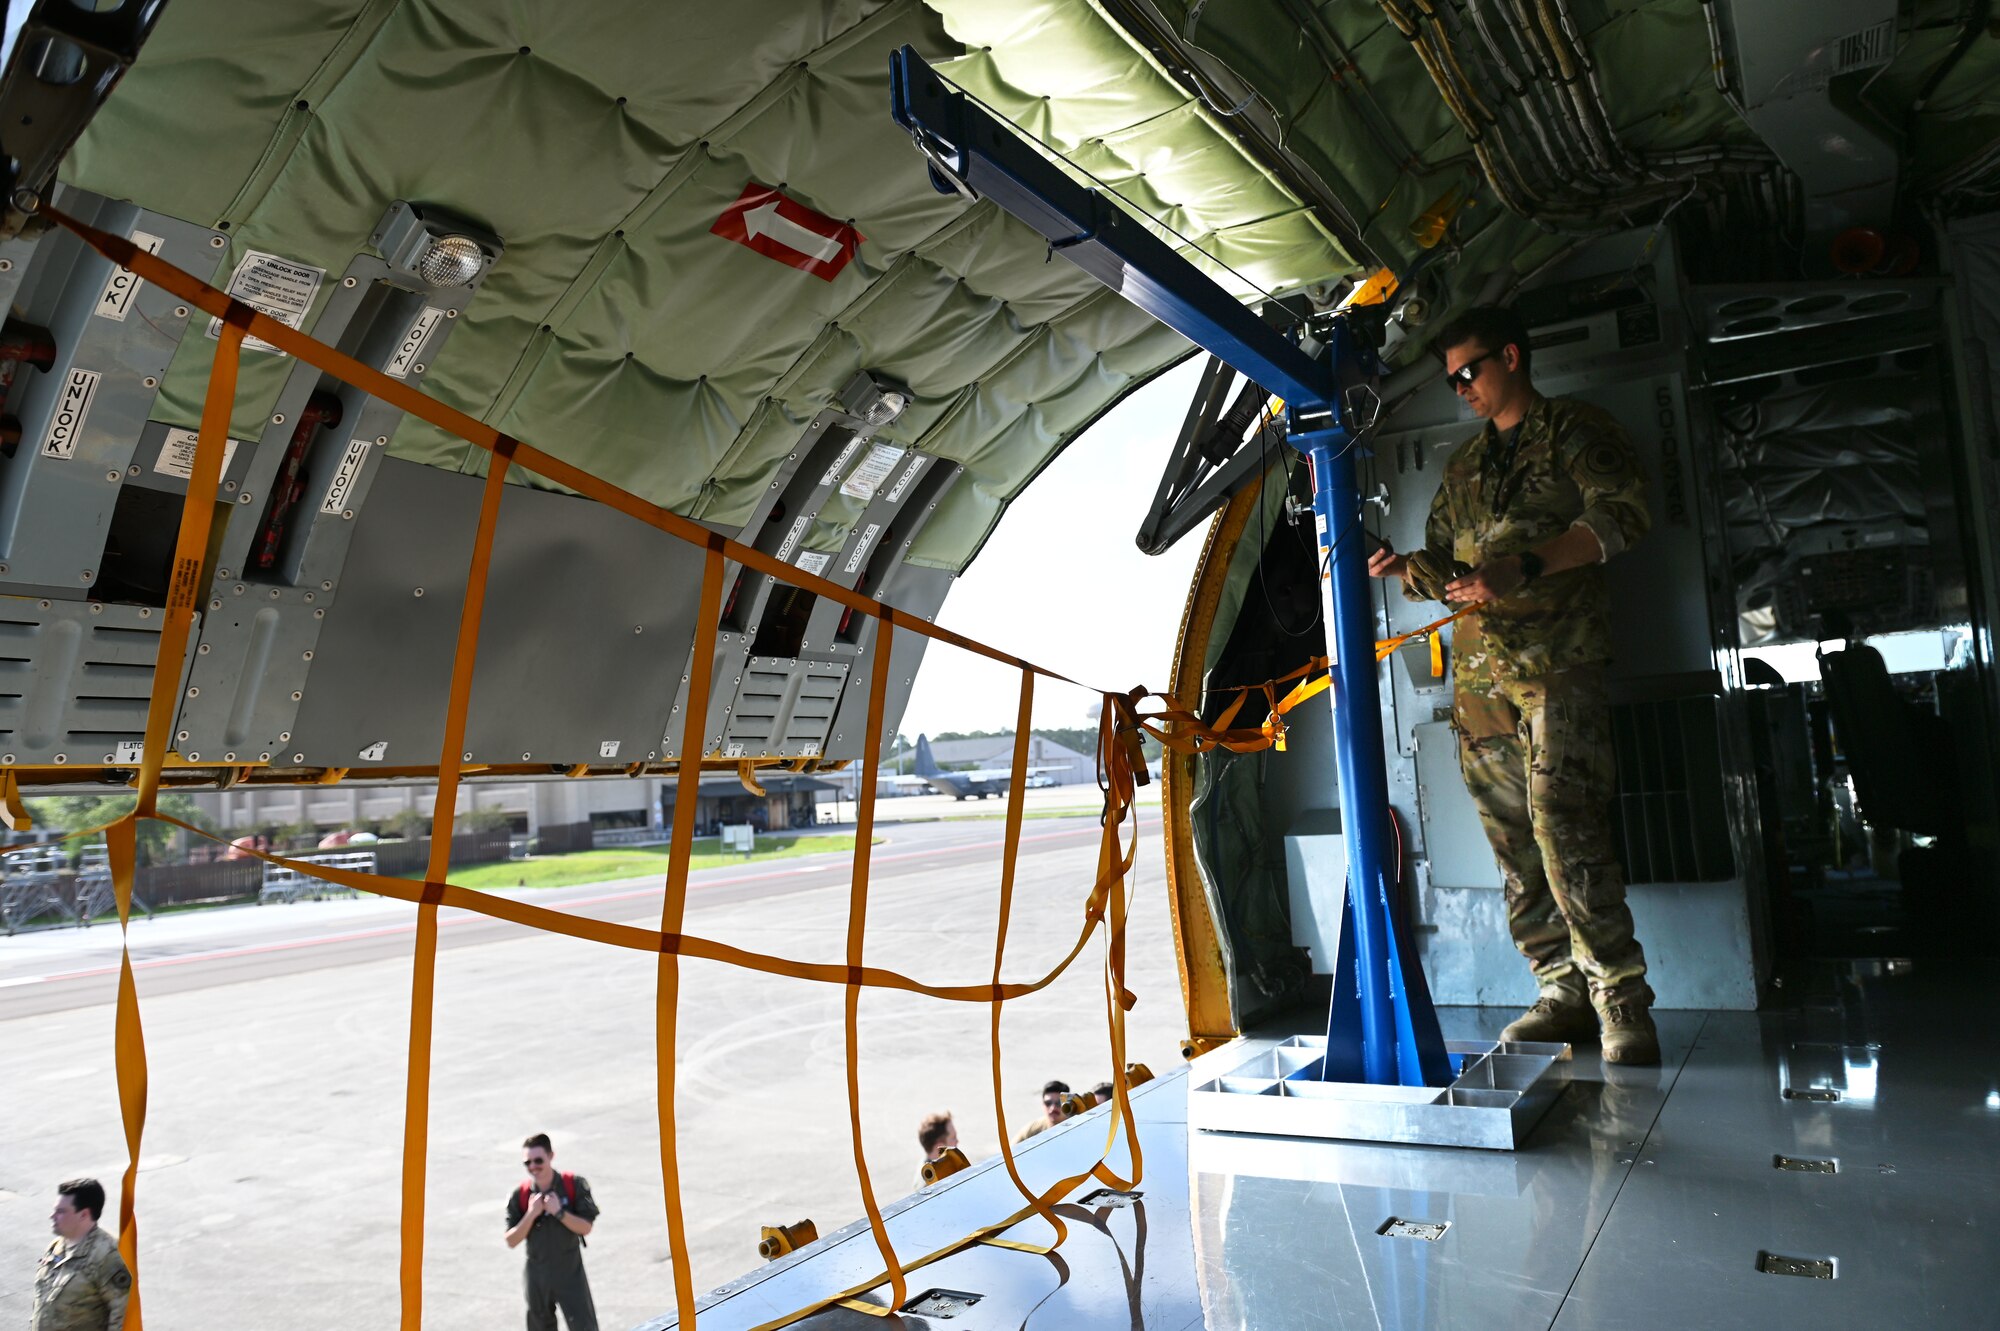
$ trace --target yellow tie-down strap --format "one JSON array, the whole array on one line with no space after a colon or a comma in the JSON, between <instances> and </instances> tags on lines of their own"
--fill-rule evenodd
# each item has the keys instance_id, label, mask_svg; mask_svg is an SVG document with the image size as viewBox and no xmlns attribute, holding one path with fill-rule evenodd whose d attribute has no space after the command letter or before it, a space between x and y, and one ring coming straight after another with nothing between
<instances>
[{"instance_id":1,"label":"yellow tie-down strap","mask_svg":"<svg viewBox=\"0 0 2000 1331\"><path fill-rule=\"evenodd\" d=\"M666 1220L680 1326L697 1325L680 1192L675 1107L675 1058L680 958L695 957L778 976L844 986L848 1110L855 1166L882 1273L756 1329L774 1331L833 1304L884 1317L907 1301L907 1274L977 1242L1044 1254L1068 1235L1056 1203L1090 1178L1123 1191L1141 1181L1142 1157L1129 1099L1125 1016L1136 1000L1125 984L1129 883L1137 848L1133 793L1147 778L1139 734L1148 732L1179 753L1283 747L1285 712L1328 686L1322 657L1277 680L1244 688L1213 725L1176 706L1141 713L1146 689L1103 693L1098 780L1105 799L1098 864L1073 946L1056 966L1030 982L1001 981L1018 856L1035 678L1077 682L823 579L718 534L530 446L263 314L128 242L44 206L41 212L114 262L223 321L175 553L133 812L94 830L105 833L121 928L127 927L135 873L137 820L149 817L214 840L210 833L158 813L156 802L214 509L201 498L218 484L244 336L252 336L490 453L448 695L433 822L448 824L454 813L478 638L503 487L510 465L522 467L706 551L681 752L701 753L725 561L738 563L878 619L880 634L869 691L871 717L884 709L892 635L903 629L1019 669L1021 682L992 973L987 983L935 984L865 964L863 949L880 726L868 726L845 955L841 963L815 963L751 952L683 931L699 762L682 762L660 926L656 930L589 919L449 884L449 838L436 838L423 883L365 874L253 851L257 857L315 878L419 905L408 1047L400 1272L401 1326L420 1329L437 911L444 905L595 943L657 954L658 1123ZM861 1147L858 994L871 986L990 1006L994 1108L1004 1166L1027 1205L926 1254L906 1259L890 1243ZM1003 1005L1051 985L1075 962L1103 925L1103 990L1117 1112L1107 1118L1105 1146L1093 1167L1035 1192L1019 1172L1006 1127L999 1046ZM135 1280L125 1326L142 1331L135 1178L145 1118L148 1067L128 947L122 956L115 1029L118 1092L128 1151L119 1216L119 1245ZM1055 1239L1045 1247L1002 1236L1032 1215L1048 1221ZM1257 728L1232 729L1235 717L1253 693L1271 701L1271 718ZM27 822L11 772L0 794L10 824ZM1469 605L1451 617L1378 646L1378 657L1475 609ZM1129 1179L1109 1164L1121 1136L1128 1142ZM886 1305L860 1298L887 1285ZM1277 687L1300 680L1282 700Z\"/></svg>"},{"instance_id":2,"label":"yellow tie-down strap","mask_svg":"<svg viewBox=\"0 0 2000 1331\"><path fill-rule=\"evenodd\" d=\"M1299 667L1270 681L1233 688L1235 695L1213 722L1204 722L1193 711L1143 689L1108 696L1118 714L1117 733L1130 750L1127 758L1143 767L1138 748L1140 733L1150 735L1165 747L1181 754L1204 753L1218 748L1238 754L1266 750L1286 751L1287 729L1283 718L1299 705L1329 689L1332 681L1329 658L1316 655ZM1427 638L1430 644L1432 677L1442 677L1443 661L1439 630L1488 604L1483 601L1466 604L1449 615L1418 628L1375 643L1378 664L1406 643ZM1235 720L1253 695L1265 697L1267 704L1267 718L1257 726L1236 727ZM1163 705L1142 711L1141 704L1148 698L1159 698ZM1294 686L1281 697L1277 689L1289 682Z\"/></svg>"},{"instance_id":3,"label":"yellow tie-down strap","mask_svg":"<svg viewBox=\"0 0 2000 1331\"><path fill-rule=\"evenodd\" d=\"M873 1315L888 1315L907 1300L906 1274L976 1242L1049 1252L1002 1235L1032 1215L1049 1221L1058 1245L1067 1234L1055 1204L1089 1178L1123 1190L1138 1185L1142 1168L1126 1070L1125 1015L1136 1000L1126 986L1126 925L1137 840L1132 797L1147 776L1136 738L1117 734L1127 694L1107 693L1100 731L1098 780L1104 799L1098 864L1072 947L1058 964L1033 981L1001 981L1019 846L1035 677L1076 681L908 614L734 541L523 443L273 319L126 241L44 206L41 213L122 267L223 321L180 525L132 812L95 830L105 833L122 932L128 923L135 873L137 820L153 818L207 837L211 834L158 813L157 798L206 552L214 505L202 501L218 484L244 338L249 335L490 453L450 683L433 821L448 825L454 814L471 686L502 490L510 465L529 470L706 551L681 752L701 754L725 562L736 562L878 619L881 634L869 687L871 716L883 712L893 633L911 631L1020 670L1020 708L1002 862L1002 883L991 979L977 983L933 983L865 964L863 946L880 726L869 724L845 957L838 963L808 962L753 952L687 933L683 925L700 762L683 761L659 929L649 929L579 917L449 884L449 838L436 838L423 883L366 874L254 852L259 858L338 885L418 904L408 1045L400 1257L401 1327L420 1329L437 914L445 905L592 942L657 954L658 1121L666 1221L680 1326L696 1326L695 1296L680 1195L675 1106L675 1052L680 958L695 957L778 976L845 987L848 1105L855 1166L883 1271L865 1282L763 1325L773 1331L838 1302ZM1026 1206L913 1259L895 1253L876 1201L860 1136L858 997L872 986L991 1006L993 1103L1004 1163ZM1003 1004L1051 985L1075 962L1101 927L1104 935L1103 988L1116 1106L1099 1160L1089 1169L1034 1192L1019 1174L1006 1130L999 1039ZM119 1244L135 1280L125 1326L142 1331L136 1176L146 1110L147 1064L128 946L121 960L115 1031L118 1092L128 1151L119 1216ZM26 823L11 779L0 794L9 821ZM1121 1136L1128 1143L1129 1179L1109 1163ZM860 1299L887 1285L887 1305Z\"/></svg>"}]
</instances>

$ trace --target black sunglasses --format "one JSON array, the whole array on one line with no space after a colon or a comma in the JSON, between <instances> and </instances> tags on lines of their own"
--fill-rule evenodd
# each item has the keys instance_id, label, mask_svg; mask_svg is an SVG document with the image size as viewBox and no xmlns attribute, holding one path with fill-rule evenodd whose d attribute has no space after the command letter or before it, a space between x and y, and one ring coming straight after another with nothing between
<instances>
[{"instance_id":1,"label":"black sunglasses","mask_svg":"<svg viewBox=\"0 0 2000 1331\"><path fill-rule=\"evenodd\" d=\"M530 1159L523 1162L525 1168L532 1169L540 1168L549 1162L545 1159Z\"/></svg>"},{"instance_id":2,"label":"black sunglasses","mask_svg":"<svg viewBox=\"0 0 2000 1331\"><path fill-rule=\"evenodd\" d=\"M1449 385L1455 390L1473 384L1477 377L1479 364L1499 354L1498 351L1488 351L1469 360L1455 370L1448 371L1445 376Z\"/></svg>"}]
</instances>

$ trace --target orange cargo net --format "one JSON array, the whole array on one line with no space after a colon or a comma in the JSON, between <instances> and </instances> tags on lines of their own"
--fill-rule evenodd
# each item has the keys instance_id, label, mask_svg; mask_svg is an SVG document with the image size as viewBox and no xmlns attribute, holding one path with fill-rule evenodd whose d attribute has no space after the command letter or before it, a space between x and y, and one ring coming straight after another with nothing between
<instances>
[{"instance_id":1,"label":"orange cargo net","mask_svg":"<svg viewBox=\"0 0 2000 1331\"><path fill-rule=\"evenodd\" d=\"M252 851L258 858L334 884L417 904L406 1092L400 1273L401 1326L420 1329L437 911L447 905L548 932L657 955L658 1118L665 1214L680 1326L697 1325L680 1190L675 1108L675 1058L680 958L692 957L845 989L845 1054L853 1157L869 1224L884 1264L880 1275L756 1328L774 1331L833 1304L884 1317L907 1301L906 1274L978 1242L1046 1254L1067 1237L1056 1203L1089 1178L1124 1191L1139 1183L1143 1163L1129 1098L1124 1016L1136 1000L1125 986L1128 882L1137 850L1134 789L1147 780L1139 736L1148 732L1178 752L1282 746L1284 712L1326 687L1322 658L1279 680L1245 689L1213 726L1176 705L1141 712L1145 689L1105 693L1100 725L1098 781L1105 798L1097 868L1074 945L1057 965L1031 982L1001 982L1020 839L1035 677L1076 681L903 612L734 541L526 444L275 320L129 242L44 206L40 212L119 265L222 321L176 546L132 812L104 826L121 932L130 926L138 819L160 820L213 840L220 838L157 811L157 798L176 708L180 668L195 618L217 487L245 336L253 336L490 454L449 689L433 822L448 826L454 814L469 701L500 501L511 463L706 551L681 753L702 755L725 561L738 563L878 619L845 952L839 963L801 961L752 952L683 931L700 761L682 760L661 918L657 929L593 920L448 883L450 838L434 838L424 882L377 876ZM1019 669L1021 682L991 981L941 985L866 965L863 950L875 788L892 637L906 630ZM891 1245L863 1154L860 1124L858 1001L863 988L897 989L945 1001L990 1003L993 1095L1003 1163L1027 1205L926 1254L904 1260ZM1101 926L1106 934L1102 983L1117 1111L1107 1118L1105 1146L1093 1167L1035 1192L1022 1178L1005 1128L999 1033L1004 1003L1048 987L1076 961ZM134 1278L126 1327L142 1331L136 1178L146 1108L147 1064L129 947L121 959L115 1031L118 1092L128 1152L120 1205L118 1243ZM1272 700L1272 716L1259 728L1229 728L1248 695L1261 691ZM1044 1246L1003 1238L1004 1231L1037 1214L1051 1225L1055 1243ZM0 793L9 822L26 825L11 772ZM1132 1177L1121 1178L1108 1163L1121 1134L1127 1139ZM1436 630L1448 619L1380 646L1377 659L1402 641ZM887 1306L860 1299L887 1284ZM1276 686L1304 680L1280 701Z\"/></svg>"}]
</instances>

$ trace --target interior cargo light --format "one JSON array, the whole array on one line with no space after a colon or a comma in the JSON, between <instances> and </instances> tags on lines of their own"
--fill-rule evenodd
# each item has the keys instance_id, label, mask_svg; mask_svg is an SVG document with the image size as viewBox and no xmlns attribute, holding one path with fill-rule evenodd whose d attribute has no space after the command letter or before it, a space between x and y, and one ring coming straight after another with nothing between
<instances>
[{"instance_id":1,"label":"interior cargo light","mask_svg":"<svg viewBox=\"0 0 2000 1331\"><path fill-rule=\"evenodd\" d=\"M387 281L406 290L415 287L470 290L477 289L489 268L504 254L503 241L478 222L430 205L397 200L392 203L368 239L388 266Z\"/></svg>"},{"instance_id":2,"label":"interior cargo light","mask_svg":"<svg viewBox=\"0 0 2000 1331\"><path fill-rule=\"evenodd\" d=\"M468 237L457 235L433 237L417 263L417 272L423 280L434 287L465 286L479 275L484 261L484 252L477 242Z\"/></svg>"},{"instance_id":3,"label":"interior cargo light","mask_svg":"<svg viewBox=\"0 0 2000 1331\"><path fill-rule=\"evenodd\" d=\"M885 390L865 408L864 418L871 426L882 426L896 419L908 405L908 397L900 391Z\"/></svg>"},{"instance_id":4,"label":"interior cargo light","mask_svg":"<svg viewBox=\"0 0 2000 1331\"><path fill-rule=\"evenodd\" d=\"M909 406L912 396L908 388L898 381L882 378L865 369L854 374L841 391L839 401L845 410L861 422L870 434L898 418Z\"/></svg>"}]
</instances>

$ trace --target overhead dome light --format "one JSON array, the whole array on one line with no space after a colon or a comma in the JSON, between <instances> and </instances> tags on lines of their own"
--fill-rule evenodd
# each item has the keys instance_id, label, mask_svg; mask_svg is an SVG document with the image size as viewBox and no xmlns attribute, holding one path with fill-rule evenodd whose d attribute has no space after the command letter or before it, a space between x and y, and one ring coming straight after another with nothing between
<instances>
[{"instance_id":1,"label":"overhead dome light","mask_svg":"<svg viewBox=\"0 0 2000 1331\"><path fill-rule=\"evenodd\" d=\"M465 236L445 235L432 239L417 263L417 273L422 280L435 287L458 287L467 285L479 275L485 260L484 252L477 242Z\"/></svg>"},{"instance_id":2,"label":"overhead dome light","mask_svg":"<svg viewBox=\"0 0 2000 1331\"><path fill-rule=\"evenodd\" d=\"M865 369L854 373L839 395L838 401L842 409L858 420L870 434L897 419L908 407L913 399L910 390L898 381L882 378Z\"/></svg>"},{"instance_id":3,"label":"overhead dome light","mask_svg":"<svg viewBox=\"0 0 2000 1331\"><path fill-rule=\"evenodd\" d=\"M895 390L885 390L867 406L863 417L870 426L883 426L897 418L909 403L905 394Z\"/></svg>"}]
</instances>

